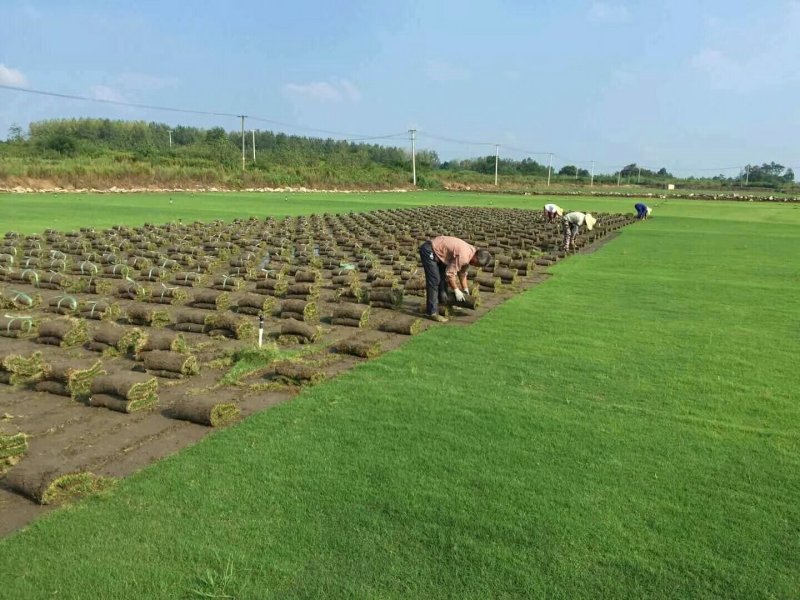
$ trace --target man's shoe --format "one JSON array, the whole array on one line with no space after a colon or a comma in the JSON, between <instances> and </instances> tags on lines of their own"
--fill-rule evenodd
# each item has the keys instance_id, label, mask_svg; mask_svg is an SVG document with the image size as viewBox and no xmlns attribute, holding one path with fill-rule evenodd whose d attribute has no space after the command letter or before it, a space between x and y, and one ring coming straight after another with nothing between
<instances>
[{"instance_id":1,"label":"man's shoe","mask_svg":"<svg viewBox=\"0 0 800 600\"><path fill-rule=\"evenodd\" d=\"M433 315L426 315L428 319L435 321L435 322L444 323L448 322L447 318L439 314L435 314Z\"/></svg>"}]
</instances>

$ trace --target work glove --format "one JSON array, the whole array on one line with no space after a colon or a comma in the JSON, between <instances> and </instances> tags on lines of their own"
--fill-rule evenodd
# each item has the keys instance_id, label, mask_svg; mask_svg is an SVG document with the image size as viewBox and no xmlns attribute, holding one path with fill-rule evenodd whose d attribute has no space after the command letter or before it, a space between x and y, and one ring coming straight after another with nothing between
<instances>
[{"instance_id":1,"label":"work glove","mask_svg":"<svg viewBox=\"0 0 800 600\"><path fill-rule=\"evenodd\" d=\"M470 293L468 287L465 287L463 291L463 293L465 296L469 296Z\"/></svg>"},{"instance_id":2,"label":"work glove","mask_svg":"<svg viewBox=\"0 0 800 600\"><path fill-rule=\"evenodd\" d=\"M457 302L463 302L465 301L465 297L464 293L460 290L455 288L454 292L455 296Z\"/></svg>"}]
</instances>

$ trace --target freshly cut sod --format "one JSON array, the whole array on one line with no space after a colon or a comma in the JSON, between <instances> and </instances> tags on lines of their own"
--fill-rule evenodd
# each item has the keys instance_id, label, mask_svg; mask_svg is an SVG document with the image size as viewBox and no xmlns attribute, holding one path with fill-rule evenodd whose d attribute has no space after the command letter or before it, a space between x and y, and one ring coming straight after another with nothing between
<instances>
[{"instance_id":1,"label":"freshly cut sod","mask_svg":"<svg viewBox=\"0 0 800 600\"><path fill-rule=\"evenodd\" d=\"M557 262L548 281L506 302L470 326L439 325L411 338L401 347L300 393L294 400L248 418L123 481L114 492L87 500L78 509L56 511L0 542L0 593L10 598L49 597L167 598L214 597L213 581L224 576L226 596L245 598L795 598L800 587L800 416L796 382L798 307L800 210L790 205L669 201L655 206L653 220L633 225L595 253ZM539 199L434 194L405 196L396 203L508 203L540 209ZM633 201L569 198L565 209L632 210ZM293 197L291 210L325 213L330 203Z\"/></svg>"}]
</instances>

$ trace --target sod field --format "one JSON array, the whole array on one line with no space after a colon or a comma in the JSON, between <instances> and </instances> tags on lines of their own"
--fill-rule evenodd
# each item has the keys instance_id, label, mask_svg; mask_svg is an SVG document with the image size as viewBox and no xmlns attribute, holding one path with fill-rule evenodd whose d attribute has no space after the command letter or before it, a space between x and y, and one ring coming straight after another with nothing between
<instances>
[{"instance_id":1,"label":"sod field","mask_svg":"<svg viewBox=\"0 0 800 600\"><path fill-rule=\"evenodd\" d=\"M415 337L399 348L225 430L120 482L114 489L52 513L0 542L0 598L797 598L800 585L800 408L796 374L800 333L800 204L645 200L654 208L652 220L630 226L595 253L575 256L553 266L551 279L506 302L470 326L440 326ZM366 210L426 204L541 208L547 198L445 193L378 194L1 195L5 229L25 233L130 224ZM555 198L564 208L631 213L635 199Z\"/></svg>"}]
</instances>

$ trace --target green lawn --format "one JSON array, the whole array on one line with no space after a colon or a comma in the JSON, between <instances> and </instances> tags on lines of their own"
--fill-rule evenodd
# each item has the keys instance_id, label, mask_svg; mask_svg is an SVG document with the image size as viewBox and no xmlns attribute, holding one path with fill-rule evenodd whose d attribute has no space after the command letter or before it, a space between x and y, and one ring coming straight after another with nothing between
<instances>
[{"instance_id":1,"label":"green lawn","mask_svg":"<svg viewBox=\"0 0 800 600\"><path fill-rule=\"evenodd\" d=\"M632 226L595 254L575 257L554 267L552 279L502 305L469 327L440 326L417 337L402 347L204 441L125 480L114 491L50 515L0 543L0 598L611 598L800 598L800 407L797 390L800 207L781 204L711 203L670 200L655 207L653 220ZM363 209L421 202L541 207L545 198L417 194L289 197L287 204L257 196L183 198L186 219ZM165 211L142 217L133 207L157 198L102 196L94 212L65 215L61 226L168 220ZM564 206L632 212L632 200L573 198ZM48 225L36 220L36 196L26 198L19 230L37 231ZM98 209L108 200L129 202L130 210L109 215Z\"/></svg>"}]
</instances>

